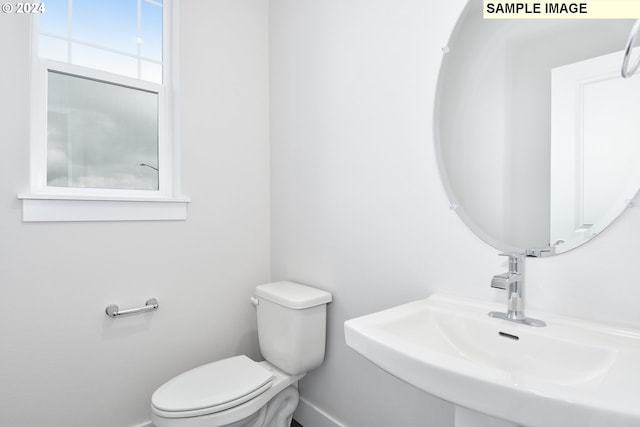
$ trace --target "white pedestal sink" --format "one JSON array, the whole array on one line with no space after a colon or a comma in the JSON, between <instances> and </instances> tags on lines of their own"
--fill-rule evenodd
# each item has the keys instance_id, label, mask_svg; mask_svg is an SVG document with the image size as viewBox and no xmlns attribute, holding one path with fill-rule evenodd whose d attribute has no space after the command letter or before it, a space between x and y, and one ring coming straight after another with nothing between
<instances>
[{"instance_id":1,"label":"white pedestal sink","mask_svg":"<svg viewBox=\"0 0 640 427\"><path fill-rule=\"evenodd\" d=\"M344 322L346 343L372 362L393 375L426 392L465 408L520 425L535 427L640 427L640 331L619 329L549 314L531 313L548 323L546 327L536 328L490 317L487 312L505 310L503 306L437 294L427 298Z\"/></svg>"}]
</instances>

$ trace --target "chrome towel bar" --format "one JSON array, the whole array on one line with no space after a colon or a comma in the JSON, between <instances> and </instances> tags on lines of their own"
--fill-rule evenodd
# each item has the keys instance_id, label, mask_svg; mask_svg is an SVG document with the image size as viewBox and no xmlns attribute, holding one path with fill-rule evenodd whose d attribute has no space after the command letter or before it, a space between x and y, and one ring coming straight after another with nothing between
<instances>
[{"instance_id":1,"label":"chrome towel bar","mask_svg":"<svg viewBox=\"0 0 640 427\"><path fill-rule=\"evenodd\" d=\"M105 310L106 315L113 318L130 315L138 314L157 310L159 308L159 304L156 298L149 298L146 302L144 307L132 308L133 309L120 310L118 306L114 304L108 305Z\"/></svg>"}]
</instances>

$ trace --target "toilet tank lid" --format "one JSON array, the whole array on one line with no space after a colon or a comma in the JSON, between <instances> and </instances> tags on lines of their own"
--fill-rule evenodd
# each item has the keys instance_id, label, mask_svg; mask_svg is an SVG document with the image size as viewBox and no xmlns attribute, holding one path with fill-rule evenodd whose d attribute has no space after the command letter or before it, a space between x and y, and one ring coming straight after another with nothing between
<instances>
[{"instance_id":1,"label":"toilet tank lid","mask_svg":"<svg viewBox=\"0 0 640 427\"><path fill-rule=\"evenodd\" d=\"M332 296L330 293L322 290L288 281L279 281L256 286L255 295L258 297L292 309L304 309L331 302Z\"/></svg>"}]
</instances>

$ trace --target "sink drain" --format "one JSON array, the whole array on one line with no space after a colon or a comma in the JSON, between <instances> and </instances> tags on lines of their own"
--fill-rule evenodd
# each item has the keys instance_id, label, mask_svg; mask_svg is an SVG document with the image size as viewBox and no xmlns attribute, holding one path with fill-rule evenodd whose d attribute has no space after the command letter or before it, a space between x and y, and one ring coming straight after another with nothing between
<instances>
[{"instance_id":1,"label":"sink drain","mask_svg":"<svg viewBox=\"0 0 640 427\"><path fill-rule=\"evenodd\" d=\"M519 337L515 335L504 332L499 332L499 334L500 336L514 340L519 340Z\"/></svg>"}]
</instances>

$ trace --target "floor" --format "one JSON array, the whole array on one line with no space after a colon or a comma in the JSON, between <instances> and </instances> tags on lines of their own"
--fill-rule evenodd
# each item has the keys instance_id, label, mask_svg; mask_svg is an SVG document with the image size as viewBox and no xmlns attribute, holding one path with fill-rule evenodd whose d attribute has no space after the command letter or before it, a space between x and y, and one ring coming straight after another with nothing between
<instances>
[{"instance_id":1,"label":"floor","mask_svg":"<svg viewBox=\"0 0 640 427\"><path fill-rule=\"evenodd\" d=\"M295 420L292 420L291 427L304 427Z\"/></svg>"}]
</instances>

